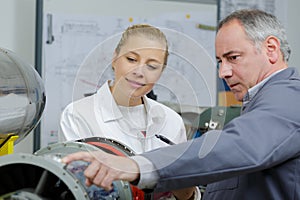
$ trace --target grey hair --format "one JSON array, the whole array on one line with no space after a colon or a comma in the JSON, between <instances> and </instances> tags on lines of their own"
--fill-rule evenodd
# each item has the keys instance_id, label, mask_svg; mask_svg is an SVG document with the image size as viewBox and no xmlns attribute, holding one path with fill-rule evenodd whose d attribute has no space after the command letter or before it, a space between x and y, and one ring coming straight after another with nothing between
<instances>
[{"instance_id":1,"label":"grey hair","mask_svg":"<svg viewBox=\"0 0 300 200\"><path fill-rule=\"evenodd\" d=\"M286 32L282 25L276 17L270 14L260 10L256 9L241 9L243 10L238 10L232 13L223 19L219 24L217 30L218 30L225 24L235 19L237 19L242 25L248 37L256 46L258 49L261 44L267 37L272 35L279 39L280 43L280 49L283 55L284 62L288 62L291 52L290 46L287 40Z\"/></svg>"}]
</instances>

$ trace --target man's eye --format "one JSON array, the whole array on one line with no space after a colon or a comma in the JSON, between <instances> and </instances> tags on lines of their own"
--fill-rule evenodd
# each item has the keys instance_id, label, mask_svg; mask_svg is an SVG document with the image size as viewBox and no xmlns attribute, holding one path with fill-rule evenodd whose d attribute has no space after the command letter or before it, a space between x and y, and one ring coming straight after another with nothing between
<instances>
[{"instance_id":1,"label":"man's eye","mask_svg":"<svg viewBox=\"0 0 300 200\"><path fill-rule=\"evenodd\" d=\"M233 61L237 60L239 56L237 55L232 55L234 56L229 56L228 59L229 61Z\"/></svg>"}]
</instances>

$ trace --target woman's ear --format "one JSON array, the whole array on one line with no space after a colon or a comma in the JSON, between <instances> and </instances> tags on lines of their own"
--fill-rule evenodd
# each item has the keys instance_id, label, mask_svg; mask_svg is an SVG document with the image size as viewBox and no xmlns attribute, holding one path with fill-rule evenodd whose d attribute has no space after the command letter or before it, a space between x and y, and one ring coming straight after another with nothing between
<instances>
[{"instance_id":1,"label":"woman's ear","mask_svg":"<svg viewBox=\"0 0 300 200\"><path fill-rule=\"evenodd\" d=\"M281 56L280 55L282 54L280 48L280 42L278 38L274 36L269 36L265 41L267 52L268 58L269 56L269 60L272 64L276 63Z\"/></svg>"}]
</instances>

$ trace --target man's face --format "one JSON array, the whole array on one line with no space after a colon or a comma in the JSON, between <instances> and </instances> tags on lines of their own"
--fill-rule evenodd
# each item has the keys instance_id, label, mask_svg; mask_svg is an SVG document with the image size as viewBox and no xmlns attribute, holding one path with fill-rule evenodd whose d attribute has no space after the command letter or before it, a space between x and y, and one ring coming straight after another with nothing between
<instances>
[{"instance_id":1,"label":"man's face","mask_svg":"<svg viewBox=\"0 0 300 200\"><path fill-rule=\"evenodd\" d=\"M242 101L249 88L253 87L255 85L263 79L264 73L264 66L267 66L268 58L264 49L258 50L252 41L249 40L243 28L240 23L236 20L232 20L232 21L224 25L217 33L215 45L217 62L219 63L219 77L224 79L238 101Z\"/></svg>"}]
</instances>

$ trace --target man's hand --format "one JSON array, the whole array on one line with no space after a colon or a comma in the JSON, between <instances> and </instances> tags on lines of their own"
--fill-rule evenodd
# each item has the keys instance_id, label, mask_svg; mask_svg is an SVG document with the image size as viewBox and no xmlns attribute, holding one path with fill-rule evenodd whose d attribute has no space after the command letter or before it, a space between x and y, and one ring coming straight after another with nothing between
<instances>
[{"instance_id":1,"label":"man's hand","mask_svg":"<svg viewBox=\"0 0 300 200\"><path fill-rule=\"evenodd\" d=\"M115 180L121 180L131 182L139 178L139 168L135 161L127 157L122 157L109 154L101 150L98 151L86 152L79 152L68 155L62 159L62 162L68 164L73 161L80 160L85 161L90 163L84 172L84 174L86 177L86 185L89 186L94 184L108 191L112 190L112 182Z\"/></svg>"}]
</instances>

